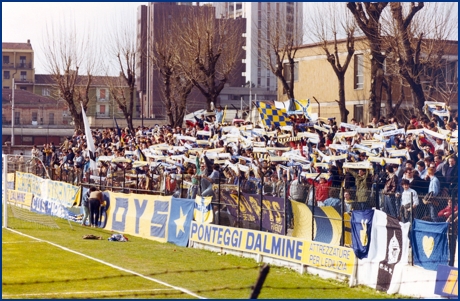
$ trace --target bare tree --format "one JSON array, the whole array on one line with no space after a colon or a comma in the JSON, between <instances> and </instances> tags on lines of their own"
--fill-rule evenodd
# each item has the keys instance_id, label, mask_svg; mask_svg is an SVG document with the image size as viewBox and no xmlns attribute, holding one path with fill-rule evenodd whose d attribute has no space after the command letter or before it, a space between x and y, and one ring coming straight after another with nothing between
<instances>
[{"instance_id":1,"label":"bare tree","mask_svg":"<svg viewBox=\"0 0 460 301\"><path fill-rule=\"evenodd\" d=\"M52 85L58 92L58 97L64 100L73 119L75 129L80 129L84 131L84 127L80 103L81 101L85 110L86 110L90 100L89 93L93 75L97 66L96 60L97 54L97 50L91 46L91 36L83 34L79 36L75 27L71 25L71 20L60 24L48 24L44 35L43 48L45 55L45 64L53 81ZM86 76L81 76L82 71Z\"/></svg>"},{"instance_id":2,"label":"bare tree","mask_svg":"<svg viewBox=\"0 0 460 301\"><path fill-rule=\"evenodd\" d=\"M380 20L383 11L387 6L389 2L348 2L347 6L353 15L359 27L367 38L369 42L371 63L371 86L369 98L369 110L371 117L380 117L380 110L382 98L382 91L384 79L384 72L383 67L386 56L382 47L382 38L380 28Z\"/></svg>"},{"instance_id":3,"label":"bare tree","mask_svg":"<svg viewBox=\"0 0 460 301\"><path fill-rule=\"evenodd\" d=\"M187 63L191 64L189 60L183 60L182 58L187 56L182 47L178 47L178 38L180 35L178 31L182 30L182 26L175 24L182 22L180 18L173 20L164 16L162 20L156 19L157 24L162 24L161 29L155 32L155 42L151 44L148 53L148 59L159 74L162 82L159 82L162 101L165 106L169 124L175 127L182 126L186 111L186 101L194 86L191 80L182 71L184 67ZM173 28L176 30L174 35L172 32ZM190 65L184 69L191 69ZM179 67L181 64L182 68Z\"/></svg>"},{"instance_id":4,"label":"bare tree","mask_svg":"<svg viewBox=\"0 0 460 301\"><path fill-rule=\"evenodd\" d=\"M326 57L338 79L338 94L339 98L335 101L338 103L342 122L347 122L349 112L346 107L345 86L345 74L355 51L354 44L355 40L356 24L347 11L343 9L343 3L329 3L316 6L316 11L313 15L318 16L309 22L310 34L319 42ZM346 56L343 60L343 56L339 51L339 46L345 42L345 49L341 48L341 52L346 52ZM341 35L346 36L345 40L339 39Z\"/></svg>"},{"instance_id":5,"label":"bare tree","mask_svg":"<svg viewBox=\"0 0 460 301\"><path fill-rule=\"evenodd\" d=\"M215 104L220 93L230 79L234 75L237 64L241 61L243 53L242 47L244 42L242 35L244 32L244 19L215 19L214 7L204 6L199 9L190 9L189 12L181 17L182 22L177 22L174 32L178 34L179 41L176 47L181 47L181 56L178 62L181 68L183 73L201 93L206 98L207 106L207 110L211 111L211 103Z\"/></svg>"},{"instance_id":6,"label":"bare tree","mask_svg":"<svg viewBox=\"0 0 460 301\"><path fill-rule=\"evenodd\" d=\"M446 60L446 55L451 52L453 43L449 39L453 34L459 21L452 14L454 4L438 3L405 3L395 2L390 4L391 13L385 19L382 27L385 31L385 41L392 57L397 72L411 92L413 106L418 114L422 116L425 100L445 101L448 105L456 95L457 88L455 84L456 79L447 77L455 73L455 60L453 63ZM391 112L395 112L404 98L400 98Z\"/></svg>"},{"instance_id":7,"label":"bare tree","mask_svg":"<svg viewBox=\"0 0 460 301\"><path fill-rule=\"evenodd\" d=\"M119 71L119 75L125 84L117 83L109 83L109 89L111 95L117 103L125 118L130 131L134 133L133 119L134 111L134 104L136 101L136 59L137 52L136 43L136 24L135 14L124 14L114 21L112 28L108 35L107 45L109 45L108 51L111 58L115 59L114 64ZM128 91L122 88L125 85L128 87Z\"/></svg>"},{"instance_id":8,"label":"bare tree","mask_svg":"<svg viewBox=\"0 0 460 301\"><path fill-rule=\"evenodd\" d=\"M295 99L294 94L294 88L296 64L295 60L298 47L303 44L303 25L297 20L295 11L281 10L277 8L276 9L267 11L267 15L264 17L266 22L262 21L259 35L260 39L252 42L257 43L256 49L261 49L259 57L263 63L279 80L288 99Z\"/></svg>"}]
</instances>

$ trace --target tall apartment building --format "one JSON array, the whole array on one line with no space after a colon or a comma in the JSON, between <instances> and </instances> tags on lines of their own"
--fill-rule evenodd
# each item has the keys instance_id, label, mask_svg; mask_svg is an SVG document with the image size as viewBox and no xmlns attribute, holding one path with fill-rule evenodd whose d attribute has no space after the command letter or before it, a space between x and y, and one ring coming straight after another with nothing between
<instances>
[{"instance_id":1,"label":"tall apartment building","mask_svg":"<svg viewBox=\"0 0 460 301\"><path fill-rule=\"evenodd\" d=\"M267 50L266 38L273 26L269 25L269 21L285 22L286 26L286 34L291 35L300 39L298 45L302 44L303 33L301 31L303 27L303 2L214 2L213 4L216 8L216 18L244 18L246 21L246 58L245 57L246 69L245 74L246 82L251 82L256 89L262 88L262 90L273 91L277 91L277 78L264 64L262 56Z\"/></svg>"},{"instance_id":2,"label":"tall apartment building","mask_svg":"<svg viewBox=\"0 0 460 301\"><path fill-rule=\"evenodd\" d=\"M150 59L153 54L153 45L163 34L182 13L192 5L192 3L168 2L151 2L146 5L142 5L138 7L137 30L137 36L138 60L136 73L138 77L136 80L139 98L144 114L148 118L158 118L166 115L165 106L162 101L161 78L158 72L154 67ZM199 93L193 93L192 98L200 97ZM196 6L196 10L203 8Z\"/></svg>"},{"instance_id":3,"label":"tall apartment building","mask_svg":"<svg viewBox=\"0 0 460 301\"><path fill-rule=\"evenodd\" d=\"M215 8L209 5L201 6L192 5L190 2L151 2L146 5L138 6L137 25L137 41L138 57L136 69L137 78L136 80L139 99L143 108L144 116L157 118L165 115L165 107L161 100L162 96L162 79L149 60L152 55L153 44L167 31L171 23L175 22L192 9L193 10L209 10L212 15L215 15ZM227 105L232 101L240 107L240 98L250 99L248 94L249 88L244 86L246 81L244 75L245 70L244 57L243 53L240 63L235 69L234 75L227 83L216 104ZM187 99L187 113L205 108L205 99L195 87ZM244 41L244 32L241 32L241 37L243 43ZM240 22L244 24L244 20L235 20L234 22ZM235 26L235 28L244 28L244 26ZM216 19L216 22L224 21Z\"/></svg>"},{"instance_id":4,"label":"tall apartment building","mask_svg":"<svg viewBox=\"0 0 460 301\"><path fill-rule=\"evenodd\" d=\"M2 43L2 89L12 89L14 76L15 85L17 89L25 90L33 93L35 72L34 63L34 52L29 39L26 43Z\"/></svg>"}]
</instances>

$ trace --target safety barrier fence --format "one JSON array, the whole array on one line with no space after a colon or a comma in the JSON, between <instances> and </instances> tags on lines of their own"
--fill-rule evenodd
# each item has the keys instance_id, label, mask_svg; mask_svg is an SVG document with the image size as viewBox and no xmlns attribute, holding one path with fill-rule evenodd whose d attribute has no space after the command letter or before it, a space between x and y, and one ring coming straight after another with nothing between
<instances>
[{"instance_id":1,"label":"safety barrier fence","mask_svg":"<svg viewBox=\"0 0 460 301\"><path fill-rule=\"evenodd\" d=\"M458 228L457 213L453 210L458 202L457 188L441 183L442 188L437 197L427 193L410 194L398 193L385 193L383 187L372 185L370 189L335 187L316 183L306 185L305 202L309 211L307 215L302 215L302 219L310 219L308 233L302 234L313 241L320 241L329 235L331 226L338 231L339 240L338 246L351 246L350 221L351 210L360 210L374 208L380 209L403 222L411 222L415 219L433 222L449 222L449 242L455 242ZM228 179L222 177L218 184L213 185L213 197L211 204L214 217L214 224L242 228L259 230L279 234L288 235L296 220L291 201L288 196L290 182L264 183L263 179L256 183L256 191L244 191L244 183L228 184ZM9 157L8 169L34 174L41 177L88 187L96 184L103 190L128 193L171 195L184 198L191 197L190 188L194 186L191 181L190 176L182 174L138 174L124 170L119 170L108 175L100 173L98 175L86 174L80 169L65 167L59 168L45 167L38 158L24 157L20 160L16 157ZM450 243L450 253L455 255L456 243ZM196 193L200 192L197 186Z\"/></svg>"}]
</instances>

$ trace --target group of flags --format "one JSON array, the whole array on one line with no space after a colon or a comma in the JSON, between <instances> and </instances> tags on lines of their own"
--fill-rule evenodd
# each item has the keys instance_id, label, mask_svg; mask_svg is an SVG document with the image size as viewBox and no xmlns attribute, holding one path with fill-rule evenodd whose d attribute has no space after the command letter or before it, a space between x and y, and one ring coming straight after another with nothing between
<instances>
[{"instance_id":1,"label":"group of flags","mask_svg":"<svg viewBox=\"0 0 460 301\"><path fill-rule=\"evenodd\" d=\"M415 219L409 236L410 223L403 223L379 210L355 210L352 214L351 222L352 234L352 244L355 255L360 259L366 273L362 273L363 277L359 282L391 294L397 292L402 279L402 267L408 264L409 243L412 247L414 264L428 270L437 270L439 265L447 265L449 261L448 232L448 223L434 223Z\"/></svg>"}]
</instances>

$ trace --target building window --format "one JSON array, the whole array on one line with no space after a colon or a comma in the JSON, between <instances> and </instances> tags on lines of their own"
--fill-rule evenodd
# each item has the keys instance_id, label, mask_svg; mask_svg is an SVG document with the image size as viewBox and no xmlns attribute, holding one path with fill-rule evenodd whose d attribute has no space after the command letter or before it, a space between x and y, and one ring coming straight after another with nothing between
<instances>
[{"instance_id":1,"label":"building window","mask_svg":"<svg viewBox=\"0 0 460 301\"><path fill-rule=\"evenodd\" d=\"M106 113L106 106L104 105L100 105L99 108L99 114L101 115L105 115Z\"/></svg>"},{"instance_id":2,"label":"building window","mask_svg":"<svg viewBox=\"0 0 460 301\"><path fill-rule=\"evenodd\" d=\"M50 96L50 89L48 88L43 88L42 91L42 95L45 96Z\"/></svg>"},{"instance_id":3,"label":"building window","mask_svg":"<svg viewBox=\"0 0 460 301\"><path fill-rule=\"evenodd\" d=\"M27 91L27 87L21 86L20 89L21 90Z\"/></svg>"},{"instance_id":4,"label":"building window","mask_svg":"<svg viewBox=\"0 0 460 301\"><path fill-rule=\"evenodd\" d=\"M448 63L447 61L446 75L446 79L447 83L456 83L458 74L457 75L458 67L458 61L449 61Z\"/></svg>"},{"instance_id":5,"label":"building window","mask_svg":"<svg viewBox=\"0 0 460 301\"><path fill-rule=\"evenodd\" d=\"M7 86L3 86L3 89L9 89L11 87Z\"/></svg>"},{"instance_id":6,"label":"building window","mask_svg":"<svg viewBox=\"0 0 460 301\"><path fill-rule=\"evenodd\" d=\"M267 84L266 82L267 88L270 88L270 77L267 77Z\"/></svg>"},{"instance_id":7,"label":"building window","mask_svg":"<svg viewBox=\"0 0 460 301\"><path fill-rule=\"evenodd\" d=\"M54 113L49 113L49 125L53 125L55 124L54 121Z\"/></svg>"},{"instance_id":8,"label":"building window","mask_svg":"<svg viewBox=\"0 0 460 301\"><path fill-rule=\"evenodd\" d=\"M20 68L25 68L26 62L26 56L20 56Z\"/></svg>"},{"instance_id":9,"label":"building window","mask_svg":"<svg viewBox=\"0 0 460 301\"><path fill-rule=\"evenodd\" d=\"M21 71L20 76L20 80L22 81L26 81L27 76L27 72L25 71Z\"/></svg>"},{"instance_id":10,"label":"building window","mask_svg":"<svg viewBox=\"0 0 460 301\"><path fill-rule=\"evenodd\" d=\"M108 101L108 96L107 89L99 89L97 90L98 96L98 101Z\"/></svg>"},{"instance_id":11,"label":"building window","mask_svg":"<svg viewBox=\"0 0 460 301\"><path fill-rule=\"evenodd\" d=\"M364 119L364 106L362 105L354 105L354 113L353 118L357 120L356 121L360 122L364 122L363 117Z\"/></svg>"},{"instance_id":12,"label":"building window","mask_svg":"<svg viewBox=\"0 0 460 301\"><path fill-rule=\"evenodd\" d=\"M19 125L20 123L20 112L14 112L15 117L14 120L14 124Z\"/></svg>"},{"instance_id":13,"label":"building window","mask_svg":"<svg viewBox=\"0 0 460 301\"><path fill-rule=\"evenodd\" d=\"M9 58L9 56L3 56L3 64L9 64L10 63Z\"/></svg>"},{"instance_id":14,"label":"building window","mask_svg":"<svg viewBox=\"0 0 460 301\"><path fill-rule=\"evenodd\" d=\"M4 71L4 79L10 79L10 71Z\"/></svg>"},{"instance_id":15,"label":"building window","mask_svg":"<svg viewBox=\"0 0 460 301\"><path fill-rule=\"evenodd\" d=\"M38 113L36 112L32 112L32 121L35 121L36 122L38 117Z\"/></svg>"},{"instance_id":16,"label":"building window","mask_svg":"<svg viewBox=\"0 0 460 301\"><path fill-rule=\"evenodd\" d=\"M354 89L363 89L364 83L364 79L363 68L364 70L363 63L363 55L361 54L356 54L354 58Z\"/></svg>"}]
</instances>

